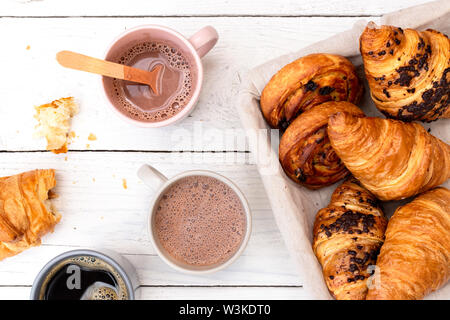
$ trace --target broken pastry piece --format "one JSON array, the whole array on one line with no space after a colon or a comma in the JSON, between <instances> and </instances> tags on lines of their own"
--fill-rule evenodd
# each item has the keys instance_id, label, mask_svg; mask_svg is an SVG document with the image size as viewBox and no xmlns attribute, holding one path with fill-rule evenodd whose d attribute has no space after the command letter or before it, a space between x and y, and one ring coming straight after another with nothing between
<instances>
[{"instance_id":1,"label":"broken pastry piece","mask_svg":"<svg viewBox=\"0 0 450 320\"><path fill-rule=\"evenodd\" d=\"M42 236L53 231L54 227L60 220L61 216L53 207L49 198L53 197L50 190L56 186L55 171L52 169L35 170L7 177L0 178L0 260L17 254L33 246L40 245Z\"/></svg>"},{"instance_id":2,"label":"broken pastry piece","mask_svg":"<svg viewBox=\"0 0 450 320\"><path fill-rule=\"evenodd\" d=\"M39 123L36 127L36 131L35 135L38 137L45 137L47 141L47 149L57 154L67 152L67 142L70 129L70 119L78 113L79 109L73 97L68 97L55 100L48 104L41 105L36 107L36 112L35 119L37 119Z\"/></svg>"}]
</instances>

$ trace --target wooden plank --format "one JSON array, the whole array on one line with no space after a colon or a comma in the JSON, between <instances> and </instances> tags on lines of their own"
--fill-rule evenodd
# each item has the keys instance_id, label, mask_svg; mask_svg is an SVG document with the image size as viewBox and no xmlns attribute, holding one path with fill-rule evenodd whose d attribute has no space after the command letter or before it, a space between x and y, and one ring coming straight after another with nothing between
<instances>
[{"instance_id":1,"label":"wooden plank","mask_svg":"<svg viewBox=\"0 0 450 320\"><path fill-rule=\"evenodd\" d=\"M54 191L60 196L53 202L62 215L62 219L53 233L44 237L42 246L30 249L25 252L0 263L0 285L30 285L36 274L49 259L65 251L80 247L94 247L110 249L123 254L136 266L142 283L147 285L178 284L227 284L238 285L242 284L301 285L301 277L295 271L271 213L270 206L255 166L242 163L228 163L223 154L180 154L175 159L171 153L151 153L127 152L121 153L71 152L66 162L63 157L46 152L26 153L13 153L7 152L0 155L0 177L36 168L55 168L57 172L57 186ZM238 261L222 272L206 276L188 276L172 270L159 259L149 241L146 227L148 207L153 193L137 179L135 172L142 163L150 163L170 177L180 172L193 169L206 169L216 171L228 177L236 183L247 197L252 210L253 222L253 230L248 246ZM127 190L123 186L123 178L127 183Z\"/></svg>"},{"instance_id":2,"label":"wooden plank","mask_svg":"<svg viewBox=\"0 0 450 320\"><path fill-rule=\"evenodd\" d=\"M141 299L154 300L162 299L163 300L191 299L212 300L218 299L229 300L243 299L254 300L262 299L275 300L302 299L308 299L305 290L301 287L151 287L149 288L141 288Z\"/></svg>"},{"instance_id":3,"label":"wooden plank","mask_svg":"<svg viewBox=\"0 0 450 320\"><path fill-rule=\"evenodd\" d=\"M175 286L206 285L212 286L223 285L239 286L244 285L262 285L277 286L302 285L301 277L294 270L289 256L278 253L258 254L256 248L250 249L228 268L213 274L205 275L190 275L178 272L169 267L157 255L138 255L122 254L135 266L141 285L171 285ZM38 273L49 260L61 253L80 248L73 246L49 246L45 244L39 247L32 248L21 254L0 262L0 285L4 286L13 285L31 285ZM99 246L89 246L97 248ZM253 250L253 254L248 253Z\"/></svg>"},{"instance_id":4,"label":"wooden plank","mask_svg":"<svg viewBox=\"0 0 450 320\"><path fill-rule=\"evenodd\" d=\"M227 300L238 300L242 299L255 300L288 300L309 299L307 292L303 287L289 286L290 287L258 286L243 287L227 286L216 287L214 286L156 286L140 287L140 299L147 300L184 300L189 299L198 300L214 300L218 299ZM31 286L2 286L0 289L0 300L25 300L29 299ZM433 300L437 299L435 293L431 293L424 300ZM446 290L446 292L450 292L450 286L448 283L442 290Z\"/></svg>"},{"instance_id":5,"label":"wooden plank","mask_svg":"<svg viewBox=\"0 0 450 320\"><path fill-rule=\"evenodd\" d=\"M33 106L48 102L61 97L71 95L79 100L81 111L73 121L73 129L77 136L69 148L76 150L235 150L247 150L243 131L235 109L241 76L251 68L272 58L308 45L351 27L360 18L134 18L104 18L30 19L2 18L0 22L0 29L15 31L2 33L3 41L8 44L8 49L2 52L3 72L9 78L0 85L1 102L0 107L0 150L45 150L45 139L32 139L35 124ZM218 44L204 59L205 81L198 105L190 117L177 125L160 129L138 128L124 122L109 110L100 92L99 76L63 68L55 62L55 54L61 50L70 50L102 58L106 48L115 36L127 28L148 23L168 25L189 36L204 25L213 24L221 35ZM90 132L97 136L97 141L88 141Z\"/></svg>"},{"instance_id":6,"label":"wooden plank","mask_svg":"<svg viewBox=\"0 0 450 320\"><path fill-rule=\"evenodd\" d=\"M385 0L371 1L349 0L345 1L333 0L300 1L292 0L280 0L275 2L270 0L261 0L256 4L251 0L219 0L212 3L208 1L184 0L186 1L169 0L149 3L145 0L129 0L125 6L121 1L99 0L94 1L86 0L73 0L69 1L51 0L6 0L6 3L2 3L2 9L0 15L7 16L196 16L215 15L240 16L244 15L253 16L265 15L274 16L309 16L313 15L324 16L348 16L379 15L422 3L429 2L425 0L399 0L393 1Z\"/></svg>"},{"instance_id":7,"label":"wooden plank","mask_svg":"<svg viewBox=\"0 0 450 320\"><path fill-rule=\"evenodd\" d=\"M18 286L6 287L2 286L1 288L0 286L0 300L28 300L30 295L30 292L31 288L30 287Z\"/></svg>"},{"instance_id":8,"label":"wooden plank","mask_svg":"<svg viewBox=\"0 0 450 320\"><path fill-rule=\"evenodd\" d=\"M239 299L259 300L264 299L277 300L300 299L308 299L305 290L301 287L273 287L269 286L241 287L210 287L206 286L198 287L189 286L185 287L157 286L151 287L144 287L140 288L140 299L145 300L183 300L188 299L197 300L234 300ZM31 287L17 286L19 287L0 287L0 300L25 300L29 299Z\"/></svg>"}]
</instances>

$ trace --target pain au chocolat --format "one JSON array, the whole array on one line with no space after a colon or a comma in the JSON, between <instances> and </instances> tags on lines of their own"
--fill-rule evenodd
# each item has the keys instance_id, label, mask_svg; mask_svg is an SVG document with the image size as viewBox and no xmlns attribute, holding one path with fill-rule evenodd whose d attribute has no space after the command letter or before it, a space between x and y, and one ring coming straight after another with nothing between
<instances>
[{"instance_id":1,"label":"pain au chocolat","mask_svg":"<svg viewBox=\"0 0 450 320\"><path fill-rule=\"evenodd\" d=\"M442 118L450 118L449 98L450 94L450 41L446 35L434 30L419 31L411 29L406 29L390 26L378 26L371 22L366 28L360 38L360 50L363 58L366 76L370 87L372 99L379 110L388 117L406 121L419 120L428 122Z\"/></svg>"},{"instance_id":2,"label":"pain au chocolat","mask_svg":"<svg viewBox=\"0 0 450 320\"><path fill-rule=\"evenodd\" d=\"M324 279L332 295L339 300L364 300L368 291L367 282L372 273L369 267L375 264L380 248L383 244L387 221L378 203L377 199L354 178L350 178L338 187L333 193L329 205L318 212L315 220L313 232L313 246L314 252L322 266Z\"/></svg>"}]
</instances>

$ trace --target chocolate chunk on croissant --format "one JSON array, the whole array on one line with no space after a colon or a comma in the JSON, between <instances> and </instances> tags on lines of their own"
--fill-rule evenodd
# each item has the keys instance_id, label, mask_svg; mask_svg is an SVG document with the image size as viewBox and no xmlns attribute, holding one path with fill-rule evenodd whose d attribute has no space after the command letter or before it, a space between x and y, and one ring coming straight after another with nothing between
<instances>
[{"instance_id":1,"label":"chocolate chunk on croissant","mask_svg":"<svg viewBox=\"0 0 450 320\"><path fill-rule=\"evenodd\" d=\"M327 207L320 210L316 216L313 232L313 249L323 269L323 276L330 291L335 298L341 300L365 300L368 289L367 282L373 271L368 267L375 265L378 253L383 243L387 221L382 211L378 205L377 199L354 178L350 178L337 188L332 195L330 203Z\"/></svg>"},{"instance_id":2,"label":"chocolate chunk on croissant","mask_svg":"<svg viewBox=\"0 0 450 320\"><path fill-rule=\"evenodd\" d=\"M335 113L344 111L352 114L358 117L362 117L365 115L358 107L351 103L342 101L338 102L330 101L313 107L300 115L291 123L282 136L279 147L279 160L286 174L295 182L303 185L311 189L317 189L334 183L348 175L348 171L331 146L327 132L328 118Z\"/></svg>"},{"instance_id":3,"label":"chocolate chunk on croissant","mask_svg":"<svg viewBox=\"0 0 450 320\"><path fill-rule=\"evenodd\" d=\"M366 28L360 38L360 49L364 63L366 76L371 90L371 96L378 109L388 117L405 121L418 120L429 122L441 118L450 118L449 98L450 94L450 41L447 36L437 31L429 30L420 32L412 29L403 29L391 26L376 26L372 21Z\"/></svg>"},{"instance_id":4,"label":"chocolate chunk on croissant","mask_svg":"<svg viewBox=\"0 0 450 320\"><path fill-rule=\"evenodd\" d=\"M300 114L316 105L329 101L348 101L355 104L359 102L363 92L363 86L355 73L355 69L351 62L345 58L341 56L329 54L311 54L296 60L285 66L275 74L263 90L261 97L260 104L263 115L271 127L275 128L286 129L289 124Z\"/></svg>"}]
</instances>

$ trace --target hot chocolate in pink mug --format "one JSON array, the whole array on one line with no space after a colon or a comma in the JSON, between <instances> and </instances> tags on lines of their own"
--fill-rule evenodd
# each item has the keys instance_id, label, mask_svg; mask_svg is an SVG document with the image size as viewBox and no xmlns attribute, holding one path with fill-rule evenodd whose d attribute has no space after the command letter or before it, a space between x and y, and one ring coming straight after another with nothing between
<instances>
[{"instance_id":1,"label":"hot chocolate in pink mug","mask_svg":"<svg viewBox=\"0 0 450 320\"><path fill-rule=\"evenodd\" d=\"M199 97L203 80L203 69L201 58L209 52L217 42L218 38L217 32L212 26L207 26L201 29L188 39L179 33L167 27L155 25L144 25L129 29L117 37L107 50L105 60L111 61L150 71L158 64L163 64L163 69L159 76L158 89L159 93L155 94L148 86L106 77L101 77L101 83L107 103L121 118L130 123L143 127L160 127L173 124L185 118L193 109Z\"/></svg>"}]
</instances>

